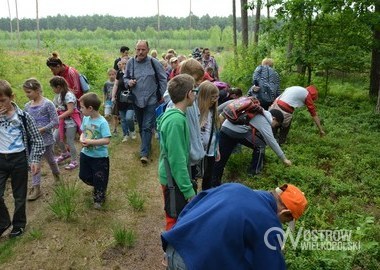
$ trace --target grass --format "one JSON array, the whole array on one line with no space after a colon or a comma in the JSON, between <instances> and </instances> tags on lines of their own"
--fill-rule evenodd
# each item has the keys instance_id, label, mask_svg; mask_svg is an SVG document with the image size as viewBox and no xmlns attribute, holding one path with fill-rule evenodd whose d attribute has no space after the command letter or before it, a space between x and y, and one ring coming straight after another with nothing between
<instances>
[{"instance_id":1,"label":"grass","mask_svg":"<svg viewBox=\"0 0 380 270\"><path fill-rule=\"evenodd\" d=\"M144 210L145 199L144 199L142 195L135 191L132 191L127 194L127 198L129 203L135 211L140 212Z\"/></svg>"},{"instance_id":2,"label":"grass","mask_svg":"<svg viewBox=\"0 0 380 270\"><path fill-rule=\"evenodd\" d=\"M72 221L76 219L77 215L77 207L79 191L77 186L75 182L73 183L64 182L58 185L53 189L54 193L52 198L52 202L48 205L53 214L59 219L66 221Z\"/></svg>"},{"instance_id":3,"label":"grass","mask_svg":"<svg viewBox=\"0 0 380 270\"><path fill-rule=\"evenodd\" d=\"M136 234L133 230L129 229L127 229L124 227L120 225L117 225L113 230L113 235L116 246L132 248L135 245L136 241Z\"/></svg>"},{"instance_id":4,"label":"grass","mask_svg":"<svg viewBox=\"0 0 380 270\"><path fill-rule=\"evenodd\" d=\"M297 223L297 228L318 229L343 229L352 231L354 241L359 241L362 249L355 251L301 250L288 248L284 251L288 270L313 269L334 269L338 270L355 269L380 269L379 245L380 241L379 207L380 201L380 169L379 142L380 116L374 113L375 105L366 98L366 89L346 83L331 84L327 96L322 93L317 103L317 109L326 133L326 137L320 138L310 116L305 108L296 111L289 135L289 142L282 147L287 157L293 162L293 166L285 167L273 152L267 148L264 171L260 176L249 178L245 173L251 157L251 150L245 148L238 154L232 155L225 171L224 181L237 181L255 189L268 190L287 182L295 184L304 190L309 201L309 207L305 214ZM96 211L89 207L93 189L78 181L78 171L63 171L62 176L66 184L52 189L53 183L44 177L42 184L45 197L28 204L28 223L26 235L30 234L27 240L9 241L4 236L0 240L0 269L23 269L27 260L29 269L56 269L57 265L64 269L154 269L162 252L159 239L164 223L162 193L157 177L158 142L153 141L153 163L146 167L142 167L138 158L140 140L121 143L121 136L114 136L110 145L110 180L107 195L107 207L102 211ZM52 73L42 66L47 55L32 55L33 61L42 65L25 65L30 54L2 57L1 65L8 67L0 70L2 77L10 81L14 87L19 105L25 104L26 98L20 87L22 81L33 74L43 82L45 95L51 99L52 93L47 83ZM112 243L133 243L133 249L123 256L105 259L103 255ZM28 68L22 72L14 72L19 64ZM93 88L96 93L101 94L100 83ZM114 57L108 57L104 62L112 63ZM7 204L13 202L10 196L6 196ZM8 186L5 194L12 194ZM43 171L49 170L45 163ZM67 56L68 64L72 60ZM113 224L122 224L117 228Z\"/></svg>"},{"instance_id":5,"label":"grass","mask_svg":"<svg viewBox=\"0 0 380 270\"><path fill-rule=\"evenodd\" d=\"M267 149L264 171L260 176L249 178L244 173L250 159L251 150L244 148L242 153L233 155L228 165L224 180L238 179L251 188L268 190L283 183L292 183L304 190L309 202L309 207L305 214L297 223L297 228L321 230L331 230L340 229L352 231L353 242L360 243L360 250L342 250L338 251L324 250L315 250L287 249L285 255L288 269L380 269L379 249L380 237L380 226L379 222L380 212L378 207L380 190L380 157L378 153L380 146L379 138L380 124L380 116L374 113L374 105L360 96L351 97L334 95L320 100L317 104L318 112L327 135L321 139L318 135L317 129L306 109L297 110L292 124L287 143L282 147L286 155L294 164L290 167L285 167L271 149ZM346 91L337 85L335 91Z\"/></svg>"}]
</instances>

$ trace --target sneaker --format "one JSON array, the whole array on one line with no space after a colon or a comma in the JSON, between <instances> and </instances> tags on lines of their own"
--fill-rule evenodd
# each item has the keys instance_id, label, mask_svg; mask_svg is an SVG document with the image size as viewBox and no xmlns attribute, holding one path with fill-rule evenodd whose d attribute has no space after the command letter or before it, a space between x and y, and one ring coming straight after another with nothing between
<instances>
[{"instance_id":1,"label":"sneaker","mask_svg":"<svg viewBox=\"0 0 380 270\"><path fill-rule=\"evenodd\" d=\"M149 160L148 159L146 156L144 156L140 158L141 163L145 165L147 164Z\"/></svg>"},{"instance_id":2,"label":"sneaker","mask_svg":"<svg viewBox=\"0 0 380 270\"><path fill-rule=\"evenodd\" d=\"M157 132L155 132L154 137L155 135L155 139L159 139L159 133Z\"/></svg>"},{"instance_id":3,"label":"sneaker","mask_svg":"<svg viewBox=\"0 0 380 270\"><path fill-rule=\"evenodd\" d=\"M78 165L79 165L77 161L71 161L68 165L64 167L66 170L72 170L78 167Z\"/></svg>"},{"instance_id":4,"label":"sneaker","mask_svg":"<svg viewBox=\"0 0 380 270\"><path fill-rule=\"evenodd\" d=\"M67 154L62 154L55 159L55 160L58 164L63 162L65 160L71 157L70 153L65 153Z\"/></svg>"},{"instance_id":5,"label":"sneaker","mask_svg":"<svg viewBox=\"0 0 380 270\"><path fill-rule=\"evenodd\" d=\"M10 233L9 236L9 238L15 238L20 236L23 235L24 232L24 228L13 227L13 228Z\"/></svg>"},{"instance_id":6,"label":"sneaker","mask_svg":"<svg viewBox=\"0 0 380 270\"><path fill-rule=\"evenodd\" d=\"M40 189L40 185L35 185L37 186L33 186L30 190L27 198L28 200L29 201L33 201L39 198L42 194L42 193Z\"/></svg>"},{"instance_id":7,"label":"sneaker","mask_svg":"<svg viewBox=\"0 0 380 270\"><path fill-rule=\"evenodd\" d=\"M11 223L9 223L6 227L2 228L0 228L0 236L2 236L5 231L11 226Z\"/></svg>"},{"instance_id":8,"label":"sneaker","mask_svg":"<svg viewBox=\"0 0 380 270\"><path fill-rule=\"evenodd\" d=\"M122 140L122 142L127 142L129 136L127 135L125 135Z\"/></svg>"},{"instance_id":9,"label":"sneaker","mask_svg":"<svg viewBox=\"0 0 380 270\"><path fill-rule=\"evenodd\" d=\"M130 135L130 137L134 140L137 138L136 133L137 132L131 132Z\"/></svg>"},{"instance_id":10,"label":"sneaker","mask_svg":"<svg viewBox=\"0 0 380 270\"><path fill-rule=\"evenodd\" d=\"M114 129L113 132L114 135L117 135L118 133L117 129Z\"/></svg>"},{"instance_id":11,"label":"sneaker","mask_svg":"<svg viewBox=\"0 0 380 270\"><path fill-rule=\"evenodd\" d=\"M102 209L102 204L98 202L95 202L93 206L94 208L94 209L98 210Z\"/></svg>"}]
</instances>

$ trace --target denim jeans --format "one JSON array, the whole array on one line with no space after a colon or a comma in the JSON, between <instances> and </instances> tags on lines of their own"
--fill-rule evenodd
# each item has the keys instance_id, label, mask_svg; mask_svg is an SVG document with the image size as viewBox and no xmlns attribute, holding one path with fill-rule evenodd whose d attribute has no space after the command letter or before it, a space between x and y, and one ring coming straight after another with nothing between
<instances>
[{"instance_id":1,"label":"denim jeans","mask_svg":"<svg viewBox=\"0 0 380 270\"><path fill-rule=\"evenodd\" d=\"M258 136L252 137L252 132L250 131L245 134L244 137L233 137L224 132L222 128L220 135L219 146L220 156L220 160L214 164L214 167L212 181L212 186L215 187L221 185L221 181L224 170L230 156L235 148L239 143L252 149L253 149L251 164L250 168L249 168L247 172L254 175L260 173L263 167L263 163L265 154L265 149L266 143Z\"/></svg>"},{"instance_id":2,"label":"denim jeans","mask_svg":"<svg viewBox=\"0 0 380 270\"><path fill-rule=\"evenodd\" d=\"M170 270L186 270L187 268L182 258L174 248L170 245L169 244L166 250L166 254L168 261L168 265L167 269Z\"/></svg>"},{"instance_id":3,"label":"denim jeans","mask_svg":"<svg viewBox=\"0 0 380 270\"><path fill-rule=\"evenodd\" d=\"M134 107L135 109L136 118L138 123L140 136L141 137L140 156L143 157L148 157L150 153L151 149L151 142L153 130L155 126L156 117L155 110L158 105L156 104L152 104L154 105L148 105L144 108L140 108L136 106Z\"/></svg>"},{"instance_id":4,"label":"denim jeans","mask_svg":"<svg viewBox=\"0 0 380 270\"><path fill-rule=\"evenodd\" d=\"M130 135L130 132L134 132L135 131L134 122L134 117L135 113L133 109L128 109L130 110L119 110L119 114L121 122L122 132L123 130L123 136Z\"/></svg>"},{"instance_id":5,"label":"denim jeans","mask_svg":"<svg viewBox=\"0 0 380 270\"><path fill-rule=\"evenodd\" d=\"M20 228L25 228L26 224L26 199L27 195L28 173L28 165L26 157L25 151L19 153L7 154L0 154L0 228L3 228L12 223L13 227ZM6 185L6 180L10 177L11 184L14 200L14 212L12 222L11 221L9 213L4 201L4 196Z\"/></svg>"}]
</instances>

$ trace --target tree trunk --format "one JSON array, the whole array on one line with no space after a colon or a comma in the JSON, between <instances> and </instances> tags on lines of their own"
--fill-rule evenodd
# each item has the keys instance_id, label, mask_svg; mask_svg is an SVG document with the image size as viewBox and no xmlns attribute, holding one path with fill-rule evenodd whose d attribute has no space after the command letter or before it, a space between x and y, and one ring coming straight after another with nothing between
<instances>
[{"instance_id":1,"label":"tree trunk","mask_svg":"<svg viewBox=\"0 0 380 270\"><path fill-rule=\"evenodd\" d=\"M376 113L380 113L380 88L379 86L377 101L377 103L375 111Z\"/></svg>"},{"instance_id":2,"label":"tree trunk","mask_svg":"<svg viewBox=\"0 0 380 270\"><path fill-rule=\"evenodd\" d=\"M20 46L20 31L19 24L18 9L17 0L15 0L16 15L17 29L17 34L18 46Z\"/></svg>"},{"instance_id":3,"label":"tree trunk","mask_svg":"<svg viewBox=\"0 0 380 270\"><path fill-rule=\"evenodd\" d=\"M10 23L10 30L11 42L13 39L13 31L12 22L11 13L10 9L9 0L7 0L8 8L9 17Z\"/></svg>"},{"instance_id":4,"label":"tree trunk","mask_svg":"<svg viewBox=\"0 0 380 270\"><path fill-rule=\"evenodd\" d=\"M371 69L370 80L370 84L369 95L370 97L374 97L379 96L380 80L380 25L374 25L373 29L374 45L372 51ZM380 16L380 2L376 0L375 9L375 14L377 14L377 16ZM379 99L378 102L379 104Z\"/></svg>"},{"instance_id":5,"label":"tree trunk","mask_svg":"<svg viewBox=\"0 0 380 270\"><path fill-rule=\"evenodd\" d=\"M271 3L270 5L270 0L267 0L267 6L266 4L267 10L267 17L269 20L270 16L270 9Z\"/></svg>"},{"instance_id":6,"label":"tree trunk","mask_svg":"<svg viewBox=\"0 0 380 270\"><path fill-rule=\"evenodd\" d=\"M258 45L259 39L259 35L260 21L261 13L262 1L260 0L257 1L256 14L255 19L254 36L254 44Z\"/></svg>"},{"instance_id":7,"label":"tree trunk","mask_svg":"<svg viewBox=\"0 0 380 270\"><path fill-rule=\"evenodd\" d=\"M157 48L159 48L160 44L159 46L160 42L160 9L159 0L157 0ZM191 26L191 23L190 24Z\"/></svg>"},{"instance_id":8,"label":"tree trunk","mask_svg":"<svg viewBox=\"0 0 380 270\"><path fill-rule=\"evenodd\" d=\"M36 0L36 19L37 35L37 49L40 50L40 35L39 20L39 13L38 0Z\"/></svg>"},{"instance_id":9,"label":"tree trunk","mask_svg":"<svg viewBox=\"0 0 380 270\"><path fill-rule=\"evenodd\" d=\"M235 56L237 53L237 33L236 16L236 0L234 0L232 1L233 19L232 17L233 21L233 38L234 50Z\"/></svg>"},{"instance_id":10,"label":"tree trunk","mask_svg":"<svg viewBox=\"0 0 380 270\"><path fill-rule=\"evenodd\" d=\"M241 13L242 31L242 42L244 47L248 47L248 21L247 4L247 0L241 0Z\"/></svg>"}]
</instances>

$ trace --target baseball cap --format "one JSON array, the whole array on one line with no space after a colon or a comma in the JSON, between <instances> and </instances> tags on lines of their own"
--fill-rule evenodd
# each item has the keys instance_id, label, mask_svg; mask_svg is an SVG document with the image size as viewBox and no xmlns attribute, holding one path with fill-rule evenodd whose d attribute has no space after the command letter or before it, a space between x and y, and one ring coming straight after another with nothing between
<instances>
[{"instance_id":1,"label":"baseball cap","mask_svg":"<svg viewBox=\"0 0 380 270\"><path fill-rule=\"evenodd\" d=\"M313 100L317 100L318 98L318 92L316 86L312 85L309 86L305 88L307 89L307 90L310 94Z\"/></svg>"},{"instance_id":2,"label":"baseball cap","mask_svg":"<svg viewBox=\"0 0 380 270\"><path fill-rule=\"evenodd\" d=\"M307 206L307 200L303 193L300 189L295 186L291 184L286 184L284 185L276 188L276 192L279 196L280 197L282 202L286 207L286 208L290 210L293 217L293 220L288 224L293 231L295 227L295 220L299 219L301 217L305 210Z\"/></svg>"}]
</instances>

